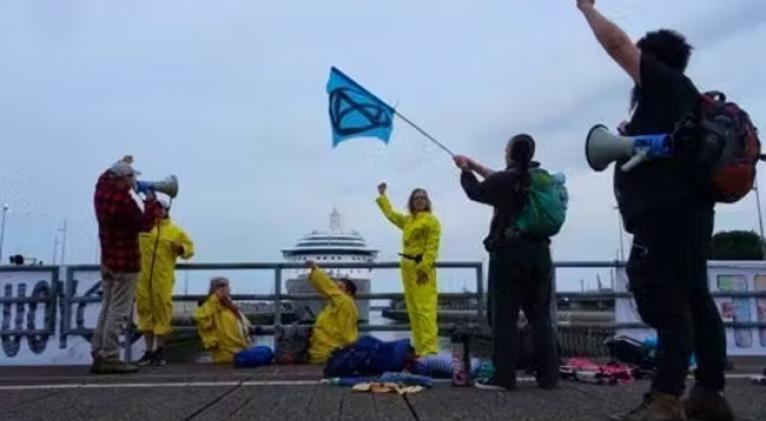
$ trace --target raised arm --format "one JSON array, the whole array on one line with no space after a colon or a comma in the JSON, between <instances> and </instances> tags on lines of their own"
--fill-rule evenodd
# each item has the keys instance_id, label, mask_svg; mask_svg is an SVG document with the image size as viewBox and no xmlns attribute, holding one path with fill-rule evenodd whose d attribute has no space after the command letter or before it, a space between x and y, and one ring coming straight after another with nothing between
<instances>
[{"instance_id":1,"label":"raised arm","mask_svg":"<svg viewBox=\"0 0 766 421\"><path fill-rule=\"evenodd\" d=\"M144 202L144 212L139 214L139 222L140 226L139 231L144 232L148 232L152 230L159 220L162 209L162 205L156 199L154 196L149 196ZM132 203L135 207L135 202Z\"/></svg>"},{"instance_id":2,"label":"raised arm","mask_svg":"<svg viewBox=\"0 0 766 421\"><path fill-rule=\"evenodd\" d=\"M611 58L624 69L637 85L641 85L640 74L640 67L641 51L631 40L627 34L615 24L602 15L595 7L595 0L577 0L577 6L583 14L597 39Z\"/></svg>"},{"instance_id":3,"label":"raised arm","mask_svg":"<svg viewBox=\"0 0 766 421\"><path fill-rule=\"evenodd\" d=\"M313 287L322 295L331 300L345 294L341 290L324 271L312 262L310 265L311 270L308 278Z\"/></svg>"},{"instance_id":4,"label":"raised arm","mask_svg":"<svg viewBox=\"0 0 766 421\"><path fill-rule=\"evenodd\" d=\"M383 213L388 220L401 229L403 229L406 221L406 216L402 214L395 211L392 206L386 194L386 183L381 183L378 187L379 196L376 200L376 202Z\"/></svg>"},{"instance_id":5,"label":"raised arm","mask_svg":"<svg viewBox=\"0 0 766 421\"><path fill-rule=\"evenodd\" d=\"M473 172L464 169L461 175L461 184L466 194L471 200L489 205L496 206L508 195L511 190L508 184L508 179L509 175L502 172L495 172L481 182L477 179Z\"/></svg>"},{"instance_id":6,"label":"raised arm","mask_svg":"<svg viewBox=\"0 0 766 421\"><path fill-rule=\"evenodd\" d=\"M485 179L495 173L496 171L484 166L472 159L469 159L468 163L471 170L478 174Z\"/></svg>"},{"instance_id":7,"label":"raised arm","mask_svg":"<svg viewBox=\"0 0 766 421\"><path fill-rule=\"evenodd\" d=\"M454 157L455 164L461 169L474 172L478 174L483 178L486 178L496 172L489 168L482 165L476 161L472 159L462 155L458 155Z\"/></svg>"}]
</instances>

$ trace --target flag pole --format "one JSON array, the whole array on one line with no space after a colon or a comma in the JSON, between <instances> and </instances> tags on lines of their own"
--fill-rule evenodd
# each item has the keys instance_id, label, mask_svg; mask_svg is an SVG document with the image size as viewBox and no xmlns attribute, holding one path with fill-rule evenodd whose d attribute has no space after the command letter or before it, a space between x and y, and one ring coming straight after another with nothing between
<instances>
[{"instance_id":1,"label":"flag pole","mask_svg":"<svg viewBox=\"0 0 766 421\"><path fill-rule=\"evenodd\" d=\"M337 72L342 77L350 83L354 85L354 87L390 108L394 113L396 115L444 151L454 158L455 154L449 149L406 117L400 113L393 107L362 86L353 79L334 66L331 67L331 72Z\"/></svg>"},{"instance_id":2,"label":"flag pole","mask_svg":"<svg viewBox=\"0 0 766 421\"><path fill-rule=\"evenodd\" d=\"M394 108L394 113L400 118L424 136L435 144L444 151L454 158L455 154L449 149L433 137L395 109Z\"/></svg>"}]
</instances>

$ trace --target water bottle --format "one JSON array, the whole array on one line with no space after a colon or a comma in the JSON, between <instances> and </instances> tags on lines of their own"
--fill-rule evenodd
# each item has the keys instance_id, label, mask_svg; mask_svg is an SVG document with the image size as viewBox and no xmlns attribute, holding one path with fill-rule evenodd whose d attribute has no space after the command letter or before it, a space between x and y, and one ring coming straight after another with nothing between
<instances>
[{"instance_id":1,"label":"water bottle","mask_svg":"<svg viewBox=\"0 0 766 421\"><path fill-rule=\"evenodd\" d=\"M470 380L470 354L466 334L462 333L463 334L454 334L452 337L452 382L453 386L464 387L469 386Z\"/></svg>"}]
</instances>

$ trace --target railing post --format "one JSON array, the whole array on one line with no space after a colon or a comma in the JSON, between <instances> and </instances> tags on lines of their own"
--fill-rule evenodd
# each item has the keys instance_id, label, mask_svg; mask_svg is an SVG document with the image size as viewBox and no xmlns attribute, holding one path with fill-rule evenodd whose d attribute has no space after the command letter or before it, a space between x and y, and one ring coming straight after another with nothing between
<instances>
[{"instance_id":1,"label":"railing post","mask_svg":"<svg viewBox=\"0 0 766 421\"><path fill-rule=\"evenodd\" d=\"M58 299L58 293L60 286L60 271L58 267L54 267L51 272L51 284L49 301L48 306L48 312L49 322L46 327L52 337L55 338L57 310L59 306Z\"/></svg>"},{"instance_id":2,"label":"railing post","mask_svg":"<svg viewBox=\"0 0 766 421\"><path fill-rule=\"evenodd\" d=\"M476 267L477 288L476 289L478 297L477 304L477 322L480 324L484 324L484 309L485 299L484 295L483 274L483 265L480 261Z\"/></svg>"},{"instance_id":3,"label":"railing post","mask_svg":"<svg viewBox=\"0 0 766 421\"><path fill-rule=\"evenodd\" d=\"M275 291L274 306L274 327L281 326L282 308L281 306L282 302L281 298L282 296L282 270L280 266L275 267L275 272L274 287Z\"/></svg>"},{"instance_id":4,"label":"railing post","mask_svg":"<svg viewBox=\"0 0 766 421\"><path fill-rule=\"evenodd\" d=\"M67 337L71 328L71 299L73 294L73 269L70 267L65 267L65 279L63 285L63 293L60 301L62 317L60 325L60 331L59 335L60 339L59 348L64 350L67 346Z\"/></svg>"}]
</instances>

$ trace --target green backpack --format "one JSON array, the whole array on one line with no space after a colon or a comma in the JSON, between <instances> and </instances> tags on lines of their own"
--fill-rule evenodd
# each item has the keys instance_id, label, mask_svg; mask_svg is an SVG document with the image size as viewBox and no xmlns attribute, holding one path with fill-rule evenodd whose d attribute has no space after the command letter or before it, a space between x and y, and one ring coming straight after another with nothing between
<instances>
[{"instance_id":1,"label":"green backpack","mask_svg":"<svg viewBox=\"0 0 766 421\"><path fill-rule=\"evenodd\" d=\"M529 200L516 219L514 229L514 234L535 238L546 238L556 235L560 230L565 220L568 201L568 193L565 185L565 178L563 174L559 173L552 175L540 168L530 169L531 181L529 191Z\"/></svg>"}]
</instances>

